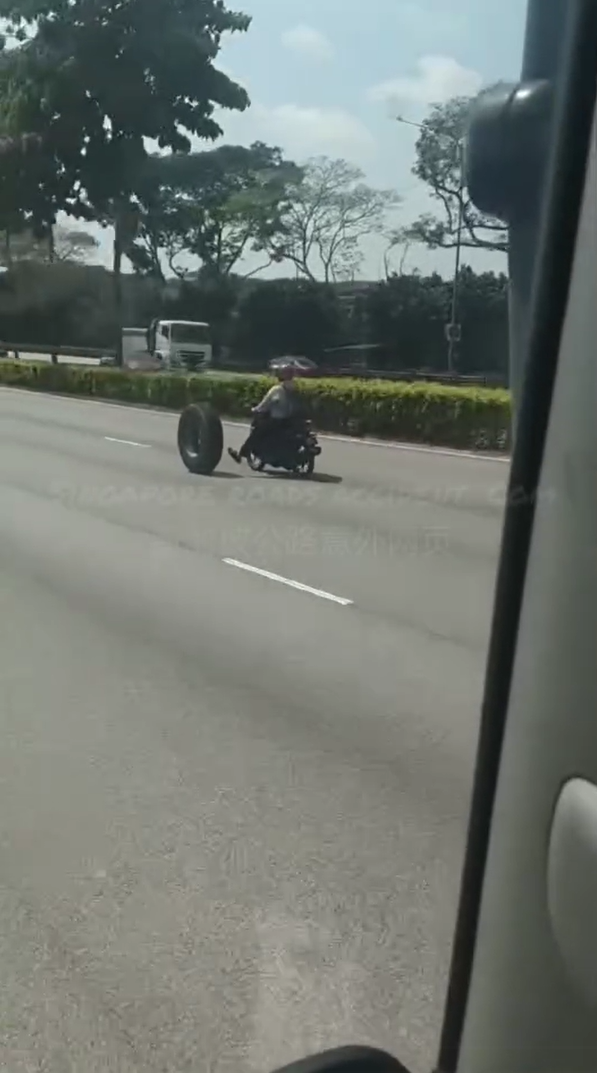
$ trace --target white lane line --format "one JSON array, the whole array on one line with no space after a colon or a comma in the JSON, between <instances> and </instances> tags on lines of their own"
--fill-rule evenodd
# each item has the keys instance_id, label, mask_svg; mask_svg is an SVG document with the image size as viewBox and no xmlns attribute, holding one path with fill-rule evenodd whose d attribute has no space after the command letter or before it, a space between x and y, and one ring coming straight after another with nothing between
<instances>
[{"instance_id":1,"label":"white lane line","mask_svg":"<svg viewBox=\"0 0 597 1073\"><path fill-rule=\"evenodd\" d=\"M263 577L269 580L275 581L284 585L320 598L325 599L343 606L348 606L353 605L353 601L349 599L318 589L297 581L231 558L223 558L223 563L237 568Z\"/></svg>"},{"instance_id":2,"label":"white lane line","mask_svg":"<svg viewBox=\"0 0 597 1073\"><path fill-rule=\"evenodd\" d=\"M148 444L140 443L140 442L117 438L116 437L104 436L104 439L109 442L127 445L130 446L142 448L148 448L151 446Z\"/></svg>"},{"instance_id":3,"label":"white lane line","mask_svg":"<svg viewBox=\"0 0 597 1073\"><path fill-rule=\"evenodd\" d=\"M353 446L371 447L431 455L437 455L454 458L486 462L494 462L510 464L511 460L509 456L488 454L462 449L456 449L394 441L386 441L367 438L350 437L339 434L318 433L319 438ZM228 424L224 420L223 424Z\"/></svg>"},{"instance_id":4,"label":"white lane line","mask_svg":"<svg viewBox=\"0 0 597 1073\"><path fill-rule=\"evenodd\" d=\"M494 462L510 464L511 460L509 455L499 455L468 450L388 440L387 441L370 438L351 437L347 435L317 432L318 438L325 441L329 441L361 447L380 448L406 452L440 456L486 462ZM245 422L222 419L222 423L225 427L249 429L251 425Z\"/></svg>"},{"instance_id":5,"label":"white lane line","mask_svg":"<svg viewBox=\"0 0 597 1073\"><path fill-rule=\"evenodd\" d=\"M318 432L318 436L323 440L348 444L355 446L372 447L470 460L478 462L486 462L510 465L512 457L508 454L493 454L428 445L345 436L338 434ZM97 398L93 399L55 393L47 393L11 387L6 385L0 385L0 392L23 395L31 398L37 395L47 399L55 399L104 407L110 409L133 412L138 414L143 413L178 421L181 414L142 404L136 405L113 402ZM251 426L244 421L222 420L224 427L247 429Z\"/></svg>"}]
</instances>

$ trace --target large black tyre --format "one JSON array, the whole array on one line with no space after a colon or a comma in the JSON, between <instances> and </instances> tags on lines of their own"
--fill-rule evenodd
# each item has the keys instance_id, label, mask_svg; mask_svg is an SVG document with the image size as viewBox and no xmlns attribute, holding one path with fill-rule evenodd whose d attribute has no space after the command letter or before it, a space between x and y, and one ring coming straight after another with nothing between
<instances>
[{"instance_id":1,"label":"large black tyre","mask_svg":"<svg viewBox=\"0 0 597 1073\"><path fill-rule=\"evenodd\" d=\"M223 426L218 414L211 405L207 404L190 404L182 411L178 426L178 446L180 455L185 466L192 474L210 475L220 462L223 452L224 443Z\"/></svg>"}]
</instances>

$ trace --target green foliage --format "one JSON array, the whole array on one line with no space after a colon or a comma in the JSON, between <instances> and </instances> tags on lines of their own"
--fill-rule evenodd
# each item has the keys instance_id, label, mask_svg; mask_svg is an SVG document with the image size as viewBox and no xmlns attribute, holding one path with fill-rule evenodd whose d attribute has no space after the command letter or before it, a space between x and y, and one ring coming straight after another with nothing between
<instances>
[{"instance_id":1,"label":"green foliage","mask_svg":"<svg viewBox=\"0 0 597 1073\"><path fill-rule=\"evenodd\" d=\"M463 180L464 141L470 113L475 97L456 97L446 103L435 105L423 123L416 145L416 160L411 172L427 185L432 197L439 204L440 216L425 214L406 229L403 237L423 243L431 248L453 248L460 237L461 246L499 251L507 251L507 236L503 224L479 212L470 201Z\"/></svg>"},{"instance_id":2,"label":"green foliage","mask_svg":"<svg viewBox=\"0 0 597 1073\"><path fill-rule=\"evenodd\" d=\"M374 436L460 448L503 450L509 447L510 397L507 391L453 388L431 384L393 384L352 380L303 380L299 384L316 426L324 431ZM223 416L245 417L271 384L268 377L240 377L156 375L92 368L0 362L0 384L30 389L121 400L178 409L192 401L210 401Z\"/></svg>"},{"instance_id":3,"label":"green foliage","mask_svg":"<svg viewBox=\"0 0 597 1073\"><path fill-rule=\"evenodd\" d=\"M17 133L6 133L13 130L13 124L8 114L13 105L14 98L8 95L14 91L9 79L6 57L0 52L0 229L4 237L4 254L6 262L10 262L10 238L28 231L36 238L44 238L48 232L48 221L53 219L55 196L57 192L57 177L49 173L49 166L41 151L41 141L36 135Z\"/></svg>"},{"instance_id":4,"label":"green foliage","mask_svg":"<svg viewBox=\"0 0 597 1073\"><path fill-rule=\"evenodd\" d=\"M6 227L0 237L0 265L11 267L20 262L26 261L38 264L57 262L83 262L89 254L97 249L98 241L86 231L61 227L48 229L41 237L23 226L16 230Z\"/></svg>"},{"instance_id":5,"label":"green foliage","mask_svg":"<svg viewBox=\"0 0 597 1073\"><path fill-rule=\"evenodd\" d=\"M263 367L270 358L288 353L316 359L326 347L332 346L341 339L343 327L343 312L335 292L331 287L309 281L276 280L257 284L245 293L238 305L231 342L236 352L250 360L255 357Z\"/></svg>"},{"instance_id":6,"label":"green foliage","mask_svg":"<svg viewBox=\"0 0 597 1073\"><path fill-rule=\"evenodd\" d=\"M205 152L152 157L144 173L145 187L139 195L144 208L141 232L129 255L137 272L163 279L162 258L176 276L187 277L200 264L202 272L224 277L237 269L242 258L248 252L264 254L262 262L249 274L254 275L272 262L290 261L302 276L314 282L319 274L328 282L352 277L361 262L361 241L364 236L382 232L400 199L394 191L372 189L363 182L363 174L343 160L313 159L302 169L284 158L279 148L258 142L249 147L227 145Z\"/></svg>"},{"instance_id":7,"label":"green foliage","mask_svg":"<svg viewBox=\"0 0 597 1073\"><path fill-rule=\"evenodd\" d=\"M225 145L209 151L152 157L146 172L146 185L141 194L144 212L140 234L129 255L136 270L163 278L161 259L163 253L171 271L182 277L188 274L193 266L187 259L186 268L180 264L179 254L197 259L204 273L220 277L230 275L246 252L262 252L282 231L282 217L289 207L289 184L300 182L301 172L293 163L285 160L280 149L257 142L249 147Z\"/></svg>"},{"instance_id":8,"label":"green foliage","mask_svg":"<svg viewBox=\"0 0 597 1073\"><path fill-rule=\"evenodd\" d=\"M137 200L147 167L146 139L154 139L160 147L184 154L190 152L190 136L215 140L222 132L214 117L214 107L242 110L248 106L248 94L214 66L223 34L248 29L248 17L228 10L222 0L122 0L116 7L112 0L0 0L0 18L23 43L0 56L0 128L9 138L6 154L11 163L5 207L13 224L26 222L34 232L52 227L60 209L75 216L109 222L115 227L113 273L117 363L122 361L123 298L121 276L122 259L138 231L139 211ZM23 173L21 137L25 132L36 135L36 151L21 189L17 189L12 173L16 167Z\"/></svg>"},{"instance_id":9,"label":"green foliage","mask_svg":"<svg viewBox=\"0 0 597 1073\"><path fill-rule=\"evenodd\" d=\"M446 346L444 331L449 315L453 284L435 273L425 277L415 274L394 276L370 289L364 297L365 317L371 341L381 344L393 368L399 369L428 368L434 370L445 368ZM456 354L456 367L461 374L473 374L482 371L506 374L508 347L508 318L507 277L490 273L476 274L466 265L460 271L458 281L458 315L464 332Z\"/></svg>"},{"instance_id":10,"label":"green foliage","mask_svg":"<svg viewBox=\"0 0 597 1073\"><path fill-rule=\"evenodd\" d=\"M507 376L509 344L508 277L502 273L498 274L491 272L476 273L469 267L463 267L459 276L458 300L459 318L463 327L463 338L457 352L458 369L464 374L473 372L477 369L478 353L484 353L485 367L500 375Z\"/></svg>"},{"instance_id":11,"label":"green foliage","mask_svg":"<svg viewBox=\"0 0 597 1073\"><path fill-rule=\"evenodd\" d=\"M402 275L369 287L333 286L302 280L243 281L233 274L222 277L201 274L198 280L183 280L172 291L151 278L125 273L122 278L124 324L146 326L153 317L209 321L213 330L217 360L248 368L264 368L268 359L286 353L302 354L327 365L326 349L353 344L376 344L368 364L375 369L446 372L446 344L444 330L451 299L451 283L437 276ZM72 346L114 347L117 319L114 295L109 273L102 267L63 263L51 265L20 262L2 276L0 292L0 339L18 342L59 342ZM463 332L455 357L458 373L506 375L508 345L507 279L490 273L477 274L464 267L459 278L459 311ZM349 364L349 352L333 359L341 365Z\"/></svg>"},{"instance_id":12,"label":"green foliage","mask_svg":"<svg viewBox=\"0 0 597 1073\"><path fill-rule=\"evenodd\" d=\"M434 273L428 277L421 277L415 274L395 276L371 289L365 297L365 312L372 340L398 355L399 362L398 367L413 368L423 357L422 366L427 366L430 355L439 355L445 350L444 327L447 317L449 296L447 284L438 274Z\"/></svg>"},{"instance_id":13,"label":"green foliage","mask_svg":"<svg viewBox=\"0 0 597 1073\"><path fill-rule=\"evenodd\" d=\"M219 277L210 275L202 276L198 282L182 281L175 296L165 298L161 303L161 314L164 318L206 321L210 324L212 335L214 359L216 363L220 358L224 347L229 346L237 320L236 311L242 283L234 276Z\"/></svg>"},{"instance_id":14,"label":"green foliage","mask_svg":"<svg viewBox=\"0 0 597 1073\"><path fill-rule=\"evenodd\" d=\"M113 348L117 329L112 280L109 272L100 266L83 266L70 261L59 261L53 264L41 264L24 259L2 276L0 290L0 338L9 342L34 343ZM153 283L123 276L124 317L127 324L148 324L160 299Z\"/></svg>"},{"instance_id":15,"label":"green foliage","mask_svg":"<svg viewBox=\"0 0 597 1073\"><path fill-rule=\"evenodd\" d=\"M228 10L221 0L124 0L115 7L113 0L0 0L0 17L14 36L28 31L28 38L19 46L3 53L0 68L0 129L10 140L27 132L39 136L35 158L36 181L28 183L18 205L36 223L52 223L58 209L89 218L108 210L113 199L133 196L146 159L145 139L153 139L163 148L185 153L190 149L190 136L215 140L222 132L214 117L214 107L244 110L248 105L247 93L213 65L224 34L248 29L248 17Z\"/></svg>"}]
</instances>

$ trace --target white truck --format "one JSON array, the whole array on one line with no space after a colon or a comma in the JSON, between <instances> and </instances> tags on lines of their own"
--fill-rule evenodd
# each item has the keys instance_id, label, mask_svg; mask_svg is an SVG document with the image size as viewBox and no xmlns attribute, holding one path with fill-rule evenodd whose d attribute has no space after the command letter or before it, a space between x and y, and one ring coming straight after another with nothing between
<instances>
[{"instance_id":1,"label":"white truck","mask_svg":"<svg viewBox=\"0 0 597 1073\"><path fill-rule=\"evenodd\" d=\"M161 370L176 370L201 371L211 366L213 354L210 327L206 322L154 319L147 328L123 328L122 345L123 366L130 369ZM101 365L114 365L114 357L100 358Z\"/></svg>"},{"instance_id":2,"label":"white truck","mask_svg":"<svg viewBox=\"0 0 597 1073\"><path fill-rule=\"evenodd\" d=\"M204 322L177 320L155 320L150 324L147 334L147 350L159 363L161 367L168 370L185 369L191 371L197 371L211 367L213 353L210 328L209 324Z\"/></svg>"}]
</instances>

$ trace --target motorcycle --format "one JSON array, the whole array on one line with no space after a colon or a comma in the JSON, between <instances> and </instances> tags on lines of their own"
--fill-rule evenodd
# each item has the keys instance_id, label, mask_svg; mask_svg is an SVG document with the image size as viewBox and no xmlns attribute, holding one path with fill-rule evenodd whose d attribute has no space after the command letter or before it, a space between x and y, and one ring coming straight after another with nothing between
<instances>
[{"instance_id":1,"label":"motorcycle","mask_svg":"<svg viewBox=\"0 0 597 1073\"><path fill-rule=\"evenodd\" d=\"M315 458L321 454L321 449L310 421L304 420L287 430L272 432L264 436L258 454L250 453L247 460L251 469L257 472L263 472L265 468L280 469L302 476L309 476L314 472Z\"/></svg>"}]
</instances>

